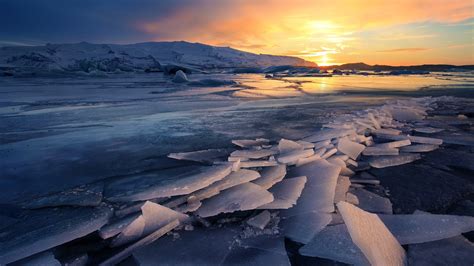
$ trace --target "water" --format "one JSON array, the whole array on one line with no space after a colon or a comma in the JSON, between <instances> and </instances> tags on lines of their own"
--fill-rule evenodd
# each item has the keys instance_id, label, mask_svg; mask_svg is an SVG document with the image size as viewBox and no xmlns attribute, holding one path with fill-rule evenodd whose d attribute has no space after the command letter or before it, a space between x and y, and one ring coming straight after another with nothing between
<instances>
[{"instance_id":1,"label":"water","mask_svg":"<svg viewBox=\"0 0 474 266\"><path fill-rule=\"evenodd\" d=\"M318 129L320 125L338 115L380 104L389 99L433 95L448 95L473 97L474 77L473 73L437 73L422 76L370 76L296 77L276 79L267 79L258 74L229 75L225 74L201 75L190 75L193 80L208 78L232 80L239 82L241 86L205 87L192 87L174 84L160 74L119 75L107 78L38 78L30 79L0 78L0 203L9 203L36 195L111 177L171 167L176 163L166 158L167 153L213 148L231 147L230 140L236 138L251 138L264 137L276 140L282 138L299 139Z\"/></svg>"}]
</instances>

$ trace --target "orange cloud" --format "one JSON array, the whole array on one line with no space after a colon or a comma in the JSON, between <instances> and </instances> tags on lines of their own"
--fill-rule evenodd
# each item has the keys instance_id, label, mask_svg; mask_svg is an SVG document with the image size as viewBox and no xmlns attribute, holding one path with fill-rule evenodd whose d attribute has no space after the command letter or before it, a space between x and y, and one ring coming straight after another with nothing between
<instances>
[{"instance_id":1,"label":"orange cloud","mask_svg":"<svg viewBox=\"0 0 474 266\"><path fill-rule=\"evenodd\" d=\"M428 48L400 48L396 49L391 49L376 51L379 52L413 52L424 51L431 50Z\"/></svg>"}]
</instances>

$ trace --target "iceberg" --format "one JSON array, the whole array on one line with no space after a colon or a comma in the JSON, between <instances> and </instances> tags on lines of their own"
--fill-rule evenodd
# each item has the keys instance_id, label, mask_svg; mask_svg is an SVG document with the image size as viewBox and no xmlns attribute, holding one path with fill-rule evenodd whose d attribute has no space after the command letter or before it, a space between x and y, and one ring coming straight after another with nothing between
<instances>
[{"instance_id":1,"label":"iceberg","mask_svg":"<svg viewBox=\"0 0 474 266\"><path fill-rule=\"evenodd\" d=\"M361 250L372 265L406 265L406 256L405 251L397 240L387 228L378 216L364 211L351 204L344 202L338 202L337 207L343 218L352 240Z\"/></svg>"},{"instance_id":2,"label":"iceberg","mask_svg":"<svg viewBox=\"0 0 474 266\"><path fill-rule=\"evenodd\" d=\"M421 155L415 153L413 154L393 155L375 157L371 158L369 162L370 166L374 167L375 168L382 168L401 165L405 164L421 159Z\"/></svg>"},{"instance_id":3,"label":"iceberg","mask_svg":"<svg viewBox=\"0 0 474 266\"><path fill-rule=\"evenodd\" d=\"M232 163L227 165L198 167L184 167L165 170L150 174L141 175L137 175L121 178L112 182L106 186L105 191L106 198L113 202L119 202L136 201L167 197L188 194L208 186L213 183L224 178L232 171Z\"/></svg>"},{"instance_id":4,"label":"iceberg","mask_svg":"<svg viewBox=\"0 0 474 266\"><path fill-rule=\"evenodd\" d=\"M244 184L238 185L223 191L219 194L202 202L202 206L194 213L204 218L214 216L221 213L228 213L237 211L252 210L257 208L267 203L271 202L275 199L272 194L263 188L250 182Z\"/></svg>"}]
</instances>

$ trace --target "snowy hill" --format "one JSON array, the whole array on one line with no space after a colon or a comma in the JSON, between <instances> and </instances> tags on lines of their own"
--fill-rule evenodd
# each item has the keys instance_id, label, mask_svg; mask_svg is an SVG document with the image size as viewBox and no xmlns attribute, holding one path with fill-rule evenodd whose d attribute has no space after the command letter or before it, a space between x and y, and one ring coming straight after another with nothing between
<instances>
[{"instance_id":1,"label":"snowy hill","mask_svg":"<svg viewBox=\"0 0 474 266\"><path fill-rule=\"evenodd\" d=\"M153 42L124 45L110 44L94 44L83 42L74 44L48 44L44 46L13 46L0 48L0 67L27 70L35 72L86 72L101 71L106 72L127 71L143 71L160 69L161 65L176 64L205 70L221 68L266 67L280 65L305 66L317 66L315 64L296 57L255 54L241 51L227 47L216 47L199 43L177 42Z\"/></svg>"}]
</instances>

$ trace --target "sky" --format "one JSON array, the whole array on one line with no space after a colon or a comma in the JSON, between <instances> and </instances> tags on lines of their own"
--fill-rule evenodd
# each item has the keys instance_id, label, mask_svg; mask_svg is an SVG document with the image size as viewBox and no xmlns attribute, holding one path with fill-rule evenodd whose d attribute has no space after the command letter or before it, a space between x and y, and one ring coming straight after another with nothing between
<instances>
[{"instance_id":1,"label":"sky","mask_svg":"<svg viewBox=\"0 0 474 266\"><path fill-rule=\"evenodd\" d=\"M374 64L406 65L439 63L454 64L474 64L474 0L188 0L0 0L0 46L11 45L41 45L47 43L70 43L84 41L96 43L133 43L151 41L167 41L182 40L220 46L229 46L237 49L258 53L297 56L324 65L358 62Z\"/></svg>"}]
</instances>

